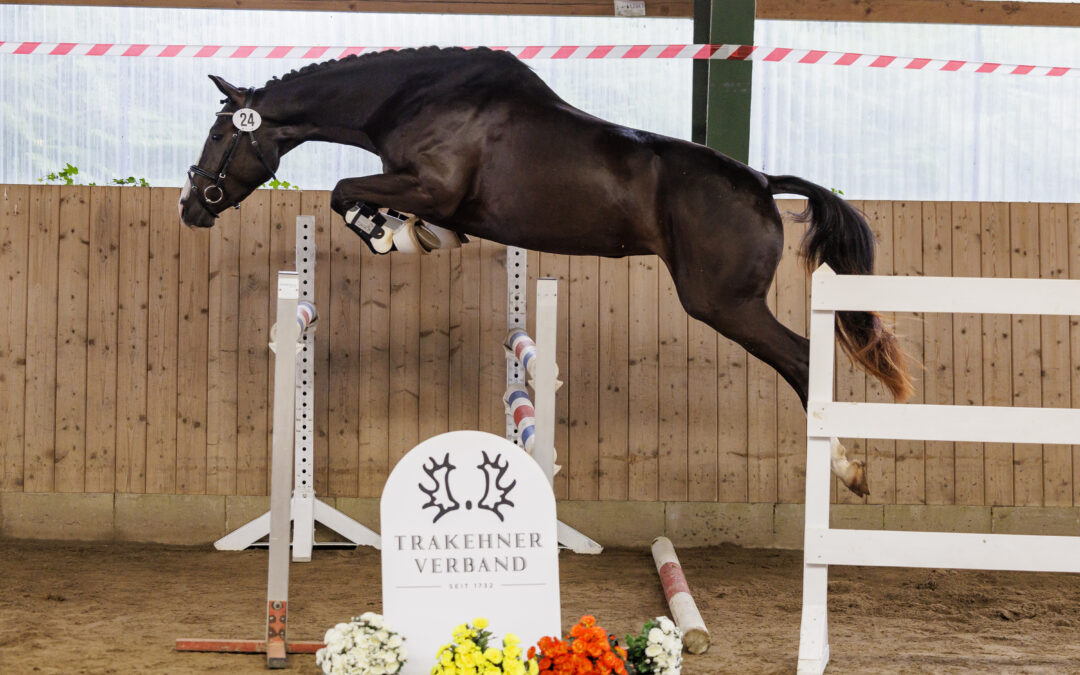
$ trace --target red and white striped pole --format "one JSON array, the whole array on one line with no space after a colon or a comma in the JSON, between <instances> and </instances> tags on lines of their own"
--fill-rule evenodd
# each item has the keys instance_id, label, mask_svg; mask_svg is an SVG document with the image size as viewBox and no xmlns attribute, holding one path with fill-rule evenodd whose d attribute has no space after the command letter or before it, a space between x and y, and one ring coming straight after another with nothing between
<instances>
[{"instance_id":1,"label":"red and white striped pole","mask_svg":"<svg viewBox=\"0 0 1080 675\"><path fill-rule=\"evenodd\" d=\"M667 538L662 536L655 539L652 545L652 553L665 595L676 624L683 634L683 642L687 650L695 654L705 653L710 643L710 636L702 617L692 597L682 569L671 541Z\"/></svg>"}]
</instances>

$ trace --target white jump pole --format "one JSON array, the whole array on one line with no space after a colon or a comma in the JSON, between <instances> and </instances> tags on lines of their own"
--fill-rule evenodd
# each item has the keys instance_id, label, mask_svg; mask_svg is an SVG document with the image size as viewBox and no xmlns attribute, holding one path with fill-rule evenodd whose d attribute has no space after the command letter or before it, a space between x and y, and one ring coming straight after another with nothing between
<instances>
[{"instance_id":1,"label":"white jump pole","mask_svg":"<svg viewBox=\"0 0 1080 675\"><path fill-rule=\"evenodd\" d=\"M289 499L283 497L289 494L293 467L293 457L295 400L287 393L295 390L296 372L296 361L289 357L300 336L298 323L288 319L297 315L299 281L295 272L280 271L278 275L277 310L277 356L275 363L274 384L276 393L273 414L273 449L271 473L271 504L270 515L266 642L268 668L282 668L286 667L286 640L291 511Z\"/></svg>"},{"instance_id":2,"label":"white jump pole","mask_svg":"<svg viewBox=\"0 0 1080 675\"><path fill-rule=\"evenodd\" d=\"M317 498L314 486L314 429L315 337L310 330L299 336L299 346L295 363L297 375L289 389L275 389L285 395L275 395L275 409L277 400L294 401L295 429L290 428L288 435L293 441L295 456L292 466L293 483L291 493L287 486L277 492L271 491L272 503L276 495L287 498L292 520L292 562L309 562L313 547L370 546L379 549L380 541L378 534ZM298 289L297 301L311 303L315 301L315 268L316 252L314 234L315 221L313 216L298 216L296 222L296 277ZM242 550L255 545L270 533L271 513L267 512L214 542L217 550ZM345 542L314 542L315 523L320 523L345 538ZM287 394L295 389L295 399ZM277 342L281 343L282 336L278 333Z\"/></svg>"},{"instance_id":3,"label":"white jump pole","mask_svg":"<svg viewBox=\"0 0 1080 675\"><path fill-rule=\"evenodd\" d=\"M534 401L536 409L536 442L533 457L543 470L549 483L553 486L555 457L554 437L555 433L555 396L558 385L555 348L557 336L557 308L558 280L550 278L537 279L536 293L537 315L537 363L534 384Z\"/></svg>"},{"instance_id":4,"label":"white jump pole","mask_svg":"<svg viewBox=\"0 0 1080 675\"><path fill-rule=\"evenodd\" d=\"M535 352L534 363L527 368L513 348L507 344L507 418L506 427L508 440L526 448L513 411L509 405L509 394L516 390L523 391L529 374L527 370L532 372L533 395L530 402L534 404L534 440L530 443L531 453L552 486L555 472L555 394L560 385L556 357L558 281L552 278L541 278L537 280L536 299L537 306ZM526 330L527 310L526 290L527 274L527 251L517 247L509 247L507 254L508 296L508 334ZM600 554L604 547L563 522L557 521L557 536L559 545L580 554Z\"/></svg>"}]
</instances>

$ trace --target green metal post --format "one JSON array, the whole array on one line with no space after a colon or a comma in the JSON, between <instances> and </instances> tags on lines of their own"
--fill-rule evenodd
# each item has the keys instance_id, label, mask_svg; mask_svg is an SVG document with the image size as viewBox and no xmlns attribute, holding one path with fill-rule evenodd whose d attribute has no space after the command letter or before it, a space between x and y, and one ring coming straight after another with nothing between
<instances>
[{"instance_id":1,"label":"green metal post","mask_svg":"<svg viewBox=\"0 0 1080 675\"><path fill-rule=\"evenodd\" d=\"M748 162L749 150L752 63L736 61L695 62L693 81L693 105L692 138L737 160ZM732 44L753 45L755 0L695 0L694 35L696 42L707 42L711 44Z\"/></svg>"}]
</instances>

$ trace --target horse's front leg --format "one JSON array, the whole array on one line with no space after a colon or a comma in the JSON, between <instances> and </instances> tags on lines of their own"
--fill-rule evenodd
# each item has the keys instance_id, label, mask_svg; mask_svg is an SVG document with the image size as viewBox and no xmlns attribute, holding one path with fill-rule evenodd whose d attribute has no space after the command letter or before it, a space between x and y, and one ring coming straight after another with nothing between
<instances>
[{"instance_id":1,"label":"horse's front leg","mask_svg":"<svg viewBox=\"0 0 1080 675\"><path fill-rule=\"evenodd\" d=\"M344 179L338 182L331 195L331 208L345 219L350 228L365 241L374 253L386 253L391 250L392 234L389 230L388 218L377 210L383 207L437 222L453 211L443 190L433 190L426 186L414 175L402 173L391 173ZM436 226L409 222L424 250L455 245L459 243L457 235Z\"/></svg>"},{"instance_id":2,"label":"horse's front leg","mask_svg":"<svg viewBox=\"0 0 1080 675\"><path fill-rule=\"evenodd\" d=\"M342 179L336 185L331 194L331 208L342 216L357 203L364 203L389 207L423 217L437 217L443 207L438 196L424 186L416 176L404 173L389 173L368 176Z\"/></svg>"}]
</instances>

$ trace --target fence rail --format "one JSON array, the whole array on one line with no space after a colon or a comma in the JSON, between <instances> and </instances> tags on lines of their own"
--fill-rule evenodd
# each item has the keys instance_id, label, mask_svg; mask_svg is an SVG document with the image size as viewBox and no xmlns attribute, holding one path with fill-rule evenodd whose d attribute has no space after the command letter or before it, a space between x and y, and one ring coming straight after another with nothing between
<instances>
[{"instance_id":1,"label":"fence rail","mask_svg":"<svg viewBox=\"0 0 1080 675\"><path fill-rule=\"evenodd\" d=\"M209 231L187 230L176 223L176 189L8 185L0 188L0 388L0 490L40 492L129 492L260 495L267 492L271 358L267 348L275 272L292 268L295 215L313 214L317 222L319 332L316 340L315 481L320 495L375 497L396 460L421 439L446 430L474 428L501 434L504 429L505 248L485 241L433 256L375 256L330 213L328 192L258 191ZM563 470L554 479L558 497L579 499L801 503L804 489L806 421L797 397L773 371L681 311L668 271L654 258L604 259L529 253L530 298L538 275L560 278L558 361L567 382L559 394L556 435ZM904 346L920 363L917 403L1069 408L1080 403L1080 337L1075 316L897 314ZM879 239L879 275L1080 278L1080 205L860 202ZM1069 446L850 439L849 454L867 460L872 503L995 505L1080 505L1080 452ZM784 256L770 302L784 323L806 335L808 280L794 254L804 227L787 219ZM885 390L839 357L836 378L839 401L886 402ZM863 500L834 487L834 500L851 503ZM781 211L800 211L800 202L784 202Z\"/></svg>"}]
</instances>

